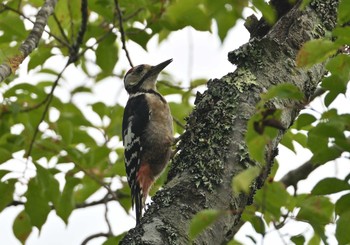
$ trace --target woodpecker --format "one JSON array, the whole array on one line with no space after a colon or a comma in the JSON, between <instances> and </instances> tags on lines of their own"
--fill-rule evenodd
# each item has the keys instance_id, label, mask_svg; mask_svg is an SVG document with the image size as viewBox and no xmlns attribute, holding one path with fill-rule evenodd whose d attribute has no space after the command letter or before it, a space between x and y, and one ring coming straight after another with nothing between
<instances>
[{"instance_id":1,"label":"woodpecker","mask_svg":"<svg viewBox=\"0 0 350 245\"><path fill-rule=\"evenodd\" d=\"M136 209L136 224L139 224L141 218L145 200L153 183L165 168L171 156L171 146L173 142L173 129L172 118L168 104L163 96L157 91L156 86L157 78L160 72L173 61L170 59L154 66L144 64L133 67L126 74L124 78L124 85L126 90L129 94L129 98L124 111L122 127L122 131L127 179L131 190L132 204Z\"/></svg>"}]
</instances>

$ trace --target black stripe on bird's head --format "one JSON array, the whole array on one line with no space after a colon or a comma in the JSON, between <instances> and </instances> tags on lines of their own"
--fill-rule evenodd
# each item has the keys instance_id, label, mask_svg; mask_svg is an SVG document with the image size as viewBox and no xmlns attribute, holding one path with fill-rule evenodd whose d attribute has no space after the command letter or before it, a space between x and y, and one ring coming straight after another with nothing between
<instances>
[{"instance_id":1,"label":"black stripe on bird's head","mask_svg":"<svg viewBox=\"0 0 350 245\"><path fill-rule=\"evenodd\" d=\"M139 65L132 68L127 72L124 78L124 84L125 88L129 94L139 92L137 91L144 90L156 90L155 86L157 78L160 72L168 65L172 62L172 58L157 65L153 66L145 64Z\"/></svg>"}]
</instances>

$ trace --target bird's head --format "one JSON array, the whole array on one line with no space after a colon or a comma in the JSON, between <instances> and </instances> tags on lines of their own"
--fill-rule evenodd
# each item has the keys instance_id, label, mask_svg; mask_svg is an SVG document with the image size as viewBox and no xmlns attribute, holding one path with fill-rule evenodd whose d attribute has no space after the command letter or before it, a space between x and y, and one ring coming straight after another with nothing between
<instances>
[{"instance_id":1,"label":"bird's head","mask_svg":"<svg viewBox=\"0 0 350 245\"><path fill-rule=\"evenodd\" d=\"M135 93L142 90L155 90L156 88L155 86L158 75L166 66L172 62L172 58L154 66L148 65L145 64L136 66L130 69L126 74L124 78L124 84L125 88L129 94Z\"/></svg>"}]
</instances>

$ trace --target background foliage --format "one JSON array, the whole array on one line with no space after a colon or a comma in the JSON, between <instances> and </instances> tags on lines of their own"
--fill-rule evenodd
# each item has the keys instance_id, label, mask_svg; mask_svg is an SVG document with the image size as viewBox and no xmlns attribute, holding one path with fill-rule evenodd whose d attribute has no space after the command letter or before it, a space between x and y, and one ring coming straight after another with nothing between
<instances>
[{"instance_id":1,"label":"background foliage","mask_svg":"<svg viewBox=\"0 0 350 245\"><path fill-rule=\"evenodd\" d=\"M161 43L173 32L188 26L200 31L211 31L215 26L222 42L229 31L242 16L243 8L259 9L267 21L272 24L276 19L276 10L263 1L209 0L146 1L142 0L127 1L109 0L59 0L54 13L48 20L46 31L37 49L30 55L27 70L34 77L33 81L21 81L15 74L0 84L1 95L0 118L0 212L17 205L24 206L13 222L13 234L24 244L34 228L41 230L51 212L55 212L67 225L73 211L80 208L117 202L129 213L131 206L129 188L126 181L121 143L121 122L123 107L117 103L110 105L95 97L93 91L104 79L112 77L120 82L125 71L117 68L120 63L128 61L132 66L132 58L128 55L127 45L132 41L145 49L149 40L156 35ZM340 158L349 158L350 144L349 138L350 114L339 113L331 104L340 94L346 94L350 73L350 59L349 55L350 31L348 24L350 20L350 1L341 1L339 8L338 26L329 35L331 39L313 40L304 45L297 58L296 63L304 69L320 62L327 62L328 73L321 84L324 111L316 113L294 87L282 86L274 88L262 97L262 104L256 106L258 112L264 103L273 98L297 99L305 110L284 137L282 144L295 152L295 143L311 151L313 155L308 163L312 165L312 170L325 163ZM250 223L256 231L264 237L269 227L278 230L291 220L309 223L313 230L312 240L303 233L285 238L297 244L303 244L307 239L309 244L327 243L326 225L335 225L335 236L340 245L350 243L347 225L350 220L350 174L342 179L333 177L320 180L310 193L298 193L297 186L300 177L294 176L294 191L287 191L288 184L273 179L278 167L277 162L269 180L256 195L254 203L244 211L243 220ZM37 11L44 2L40 0L11 0L0 3L0 63L9 62L18 52L18 47L27 38ZM186 89L169 74L164 74L158 88L163 95L176 95L178 99L171 100L170 105L175 121L175 130L177 134L183 133L184 118L190 113L196 89L206 83L203 79L193 81ZM269 129L260 135L253 129L253 120L247 135L247 142L252 158L263 163L263 147L274 135ZM193 219L189 236L192 240L203 229L231 210L204 210ZM236 177L233 181L235 191L246 191L258 172L253 169ZM121 236L112 232L107 218L108 232L96 235L107 237L105 244L115 244ZM71 83L76 78L68 73L73 70L78 70L95 82ZM46 65L58 57L63 61L53 68ZM103 193L102 198L90 198L97 192ZM153 191L160 187L165 176L158 181ZM253 242L257 242L252 234L248 234ZM81 104L81 99L89 102ZM329 194L340 193L335 197Z\"/></svg>"}]
</instances>

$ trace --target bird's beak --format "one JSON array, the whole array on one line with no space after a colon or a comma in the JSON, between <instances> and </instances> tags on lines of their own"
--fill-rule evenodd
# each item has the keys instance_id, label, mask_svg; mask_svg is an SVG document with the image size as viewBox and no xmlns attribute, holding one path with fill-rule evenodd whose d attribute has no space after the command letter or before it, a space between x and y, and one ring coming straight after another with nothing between
<instances>
[{"instance_id":1,"label":"bird's beak","mask_svg":"<svg viewBox=\"0 0 350 245\"><path fill-rule=\"evenodd\" d=\"M155 66L152 66L150 72L151 74L149 75L153 75L158 74L168 65L174 60L172 59L168 59L170 60L167 60Z\"/></svg>"}]
</instances>

